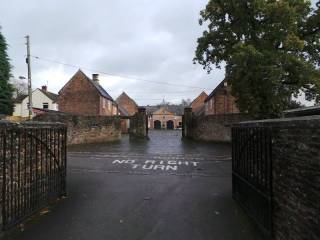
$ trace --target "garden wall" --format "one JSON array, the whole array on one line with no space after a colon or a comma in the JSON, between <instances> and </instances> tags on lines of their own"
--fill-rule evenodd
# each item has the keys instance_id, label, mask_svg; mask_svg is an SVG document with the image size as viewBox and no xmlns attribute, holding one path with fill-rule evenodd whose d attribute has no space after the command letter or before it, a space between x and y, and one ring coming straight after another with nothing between
<instances>
[{"instance_id":1,"label":"garden wall","mask_svg":"<svg viewBox=\"0 0 320 240\"><path fill-rule=\"evenodd\" d=\"M59 122L67 124L68 128L68 135L67 141L68 145L91 143L108 142L117 141L121 139L121 120L119 117L109 116L81 116L62 113L46 113L35 117L34 121L51 122Z\"/></svg>"}]
</instances>

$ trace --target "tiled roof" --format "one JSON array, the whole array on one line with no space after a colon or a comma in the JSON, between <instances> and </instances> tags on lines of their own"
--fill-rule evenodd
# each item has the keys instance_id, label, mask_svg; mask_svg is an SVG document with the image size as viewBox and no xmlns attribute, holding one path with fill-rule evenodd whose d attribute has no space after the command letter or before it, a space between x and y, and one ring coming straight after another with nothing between
<instances>
[{"instance_id":1,"label":"tiled roof","mask_svg":"<svg viewBox=\"0 0 320 240\"><path fill-rule=\"evenodd\" d=\"M42 90L43 89L39 89L39 90L54 102L56 102L58 99L59 95L51 92Z\"/></svg>"}]
</instances>

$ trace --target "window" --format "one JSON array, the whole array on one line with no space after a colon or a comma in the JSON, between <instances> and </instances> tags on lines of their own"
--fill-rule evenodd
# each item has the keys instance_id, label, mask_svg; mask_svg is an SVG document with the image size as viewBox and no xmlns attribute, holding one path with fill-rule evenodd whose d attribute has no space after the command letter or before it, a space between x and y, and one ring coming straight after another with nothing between
<instances>
[{"instance_id":1,"label":"window","mask_svg":"<svg viewBox=\"0 0 320 240\"><path fill-rule=\"evenodd\" d=\"M49 104L47 103L43 103L43 109L49 109Z\"/></svg>"},{"instance_id":2,"label":"window","mask_svg":"<svg viewBox=\"0 0 320 240\"><path fill-rule=\"evenodd\" d=\"M111 101L108 101L108 110L111 111Z\"/></svg>"},{"instance_id":3,"label":"window","mask_svg":"<svg viewBox=\"0 0 320 240\"><path fill-rule=\"evenodd\" d=\"M102 99L102 108L105 109L106 107L106 101L103 97Z\"/></svg>"}]
</instances>

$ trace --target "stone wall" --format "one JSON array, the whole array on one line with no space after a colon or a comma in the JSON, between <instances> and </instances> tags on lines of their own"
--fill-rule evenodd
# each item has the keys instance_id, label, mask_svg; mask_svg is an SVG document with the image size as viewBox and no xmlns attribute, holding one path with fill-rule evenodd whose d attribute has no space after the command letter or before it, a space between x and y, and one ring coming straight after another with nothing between
<instances>
[{"instance_id":1,"label":"stone wall","mask_svg":"<svg viewBox=\"0 0 320 240\"><path fill-rule=\"evenodd\" d=\"M269 120L250 122L246 122L236 125L237 127L262 128L266 128L271 129L272 135L272 162L270 167L272 168L272 195L271 193L272 207L273 237L277 240L300 240L304 239L313 240L319 239L320 233L320 132L320 116L310 116L306 117L301 117ZM251 154L249 146L249 155Z\"/></svg>"},{"instance_id":2,"label":"stone wall","mask_svg":"<svg viewBox=\"0 0 320 240\"><path fill-rule=\"evenodd\" d=\"M121 140L121 120L119 117L103 116L82 116L60 113L49 113L45 114L39 115L34 118L35 121L50 122L59 122L67 124L68 128L68 145L71 145L88 143L109 142Z\"/></svg>"},{"instance_id":3,"label":"stone wall","mask_svg":"<svg viewBox=\"0 0 320 240\"><path fill-rule=\"evenodd\" d=\"M320 235L320 115L317 119L307 118L290 122L288 122L288 126L284 126L273 131L273 192L274 200L273 204L274 210L273 218L274 234L276 239L286 240L287 239L305 239L312 240L319 239Z\"/></svg>"},{"instance_id":4,"label":"stone wall","mask_svg":"<svg viewBox=\"0 0 320 240\"><path fill-rule=\"evenodd\" d=\"M193 114L190 114L190 109L188 114L185 111L185 116L190 116L184 118L185 123L184 132L184 136L191 139L204 141L227 142L231 142L231 124L247 120L250 118L246 115L240 114L232 114L210 115L203 115L197 116ZM188 121L188 123L185 122Z\"/></svg>"}]
</instances>

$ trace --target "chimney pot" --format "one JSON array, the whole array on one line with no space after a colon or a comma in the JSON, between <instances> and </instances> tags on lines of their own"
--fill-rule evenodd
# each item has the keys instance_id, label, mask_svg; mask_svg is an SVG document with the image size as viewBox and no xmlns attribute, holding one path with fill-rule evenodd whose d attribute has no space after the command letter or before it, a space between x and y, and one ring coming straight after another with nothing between
<instances>
[{"instance_id":1,"label":"chimney pot","mask_svg":"<svg viewBox=\"0 0 320 240\"><path fill-rule=\"evenodd\" d=\"M42 90L45 92L47 92L47 86L45 84L43 87L42 85Z\"/></svg>"},{"instance_id":2,"label":"chimney pot","mask_svg":"<svg viewBox=\"0 0 320 240\"><path fill-rule=\"evenodd\" d=\"M97 83L99 83L99 74L92 74L92 80Z\"/></svg>"}]
</instances>

